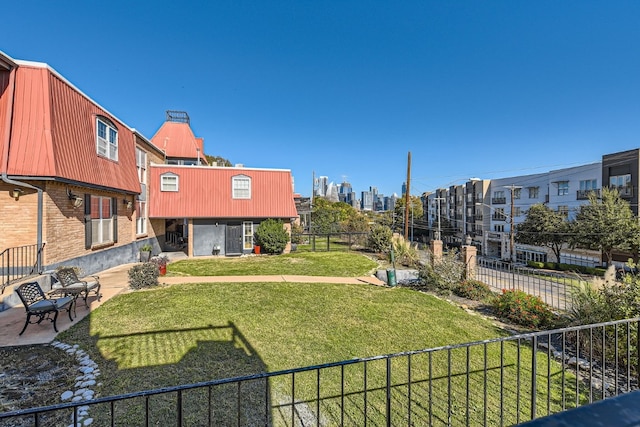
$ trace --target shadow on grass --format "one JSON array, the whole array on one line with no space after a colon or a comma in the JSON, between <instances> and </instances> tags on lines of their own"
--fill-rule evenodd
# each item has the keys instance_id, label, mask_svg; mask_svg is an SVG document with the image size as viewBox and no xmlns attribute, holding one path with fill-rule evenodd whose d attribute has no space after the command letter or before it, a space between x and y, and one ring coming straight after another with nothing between
<instances>
[{"instance_id":1,"label":"shadow on grass","mask_svg":"<svg viewBox=\"0 0 640 427\"><path fill-rule=\"evenodd\" d=\"M69 334L75 336L73 340L89 350L93 359L101 366L102 375L97 379L103 383L98 391L103 397L195 384L221 379L265 372L266 366L251 344L232 321L224 325L211 325L194 328L134 332L129 334L99 335L91 336L84 328L90 323L86 322ZM159 394L145 394L109 403L94 404L90 409L93 425L179 425L178 420L184 425L271 425L271 414L270 389L267 379L258 379L243 382L193 388L182 387Z\"/></svg>"}]
</instances>

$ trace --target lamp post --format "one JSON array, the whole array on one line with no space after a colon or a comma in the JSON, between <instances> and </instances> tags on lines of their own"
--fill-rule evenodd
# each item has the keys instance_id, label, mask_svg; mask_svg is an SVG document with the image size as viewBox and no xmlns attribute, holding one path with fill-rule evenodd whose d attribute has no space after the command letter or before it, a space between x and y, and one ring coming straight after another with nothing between
<instances>
[{"instance_id":1,"label":"lamp post","mask_svg":"<svg viewBox=\"0 0 640 427\"><path fill-rule=\"evenodd\" d=\"M441 214L440 205L440 201L446 199L437 197L437 198L432 199L436 201L437 201L437 211L438 229L435 241L436 240L441 240L441 224L440 220Z\"/></svg>"}]
</instances>

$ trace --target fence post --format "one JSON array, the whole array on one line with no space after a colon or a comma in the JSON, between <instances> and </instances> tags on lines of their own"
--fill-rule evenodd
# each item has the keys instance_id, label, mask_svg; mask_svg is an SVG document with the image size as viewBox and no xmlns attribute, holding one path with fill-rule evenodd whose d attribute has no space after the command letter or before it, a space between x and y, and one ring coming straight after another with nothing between
<instances>
[{"instance_id":1,"label":"fence post","mask_svg":"<svg viewBox=\"0 0 640 427\"><path fill-rule=\"evenodd\" d=\"M386 361L386 423L387 427L391 427L391 368L391 358L387 356Z\"/></svg>"},{"instance_id":2,"label":"fence post","mask_svg":"<svg viewBox=\"0 0 640 427\"><path fill-rule=\"evenodd\" d=\"M531 383L531 418L533 421L536 417L537 378L537 337L535 334L532 338L532 365L531 370L532 374Z\"/></svg>"}]
</instances>

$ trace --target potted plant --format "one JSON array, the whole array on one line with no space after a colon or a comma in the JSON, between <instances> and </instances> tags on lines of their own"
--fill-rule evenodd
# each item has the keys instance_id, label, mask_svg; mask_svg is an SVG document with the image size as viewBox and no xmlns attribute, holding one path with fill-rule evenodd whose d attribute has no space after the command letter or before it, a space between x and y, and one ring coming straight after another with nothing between
<instances>
[{"instance_id":1,"label":"potted plant","mask_svg":"<svg viewBox=\"0 0 640 427\"><path fill-rule=\"evenodd\" d=\"M158 255L150 258L149 262L156 264L158 267L159 272L162 277L166 274L166 268L168 261L168 257L163 255Z\"/></svg>"},{"instance_id":2,"label":"potted plant","mask_svg":"<svg viewBox=\"0 0 640 427\"><path fill-rule=\"evenodd\" d=\"M139 250L140 252L140 261L143 262L148 262L150 259L153 248L152 245L147 243L147 244L142 245Z\"/></svg>"}]
</instances>

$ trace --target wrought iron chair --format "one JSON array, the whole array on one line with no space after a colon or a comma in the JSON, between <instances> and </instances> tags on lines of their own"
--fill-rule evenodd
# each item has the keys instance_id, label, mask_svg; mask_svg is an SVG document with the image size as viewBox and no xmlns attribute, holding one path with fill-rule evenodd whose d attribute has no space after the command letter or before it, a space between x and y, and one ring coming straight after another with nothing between
<instances>
[{"instance_id":1,"label":"wrought iron chair","mask_svg":"<svg viewBox=\"0 0 640 427\"><path fill-rule=\"evenodd\" d=\"M93 280L80 280L77 276L75 269L70 267L66 267L58 270L54 273L54 277L59 283L60 287L56 288L56 284L52 284L52 289L59 293L67 295L75 295L82 294L86 306L88 307L87 299L90 292L94 292L98 300L101 298L99 276L94 275L92 276Z\"/></svg>"},{"instance_id":2,"label":"wrought iron chair","mask_svg":"<svg viewBox=\"0 0 640 427\"><path fill-rule=\"evenodd\" d=\"M15 290L23 304L27 313L27 318L24 326L19 335L22 335L30 323L40 323L46 319L52 321L55 332L58 332L56 324L59 311L67 311L69 316L70 321L73 321L71 314L71 309L74 301L74 297L47 298L40 285L36 282L28 282L21 285ZM31 322L31 316L35 316L39 319L35 322Z\"/></svg>"}]
</instances>

